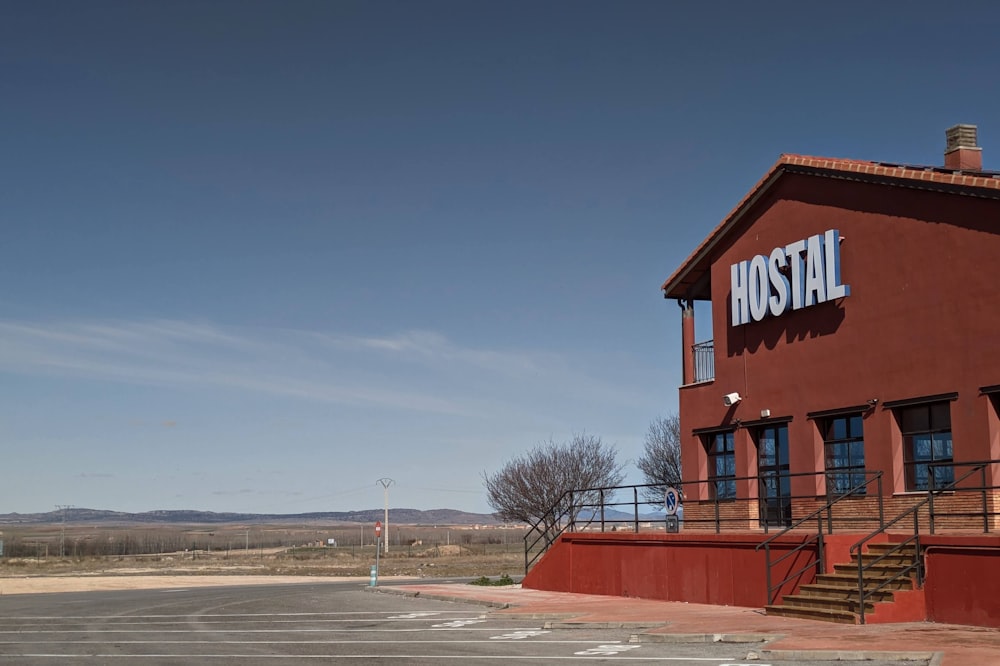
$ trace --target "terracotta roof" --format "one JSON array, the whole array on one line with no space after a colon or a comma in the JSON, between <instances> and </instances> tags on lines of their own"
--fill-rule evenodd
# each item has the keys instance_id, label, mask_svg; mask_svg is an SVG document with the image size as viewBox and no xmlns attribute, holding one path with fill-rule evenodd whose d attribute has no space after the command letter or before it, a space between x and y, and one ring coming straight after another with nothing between
<instances>
[{"instance_id":1,"label":"terracotta roof","mask_svg":"<svg viewBox=\"0 0 1000 666\"><path fill-rule=\"evenodd\" d=\"M906 165L859 160L828 158L783 153L777 161L722 221L661 286L666 298L686 298L706 276L711 266L711 250L723 239L742 216L784 173L798 173L826 177L848 178L892 185L939 190L1000 199L1000 172L957 170L934 166ZM695 293L694 298L711 298L707 294L698 297Z\"/></svg>"}]
</instances>

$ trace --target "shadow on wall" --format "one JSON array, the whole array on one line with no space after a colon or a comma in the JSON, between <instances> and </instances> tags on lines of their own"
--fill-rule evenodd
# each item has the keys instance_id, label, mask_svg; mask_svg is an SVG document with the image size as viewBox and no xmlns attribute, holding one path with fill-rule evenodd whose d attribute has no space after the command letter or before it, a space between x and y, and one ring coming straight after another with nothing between
<instances>
[{"instance_id":1,"label":"shadow on wall","mask_svg":"<svg viewBox=\"0 0 1000 666\"><path fill-rule=\"evenodd\" d=\"M801 310L788 312L779 317L766 319L753 325L727 326L727 356L737 356L747 351L754 353L762 346L772 351L782 339L787 343L834 334L845 319L845 309L840 301L830 301ZM726 314L731 313L731 294L726 297Z\"/></svg>"}]
</instances>

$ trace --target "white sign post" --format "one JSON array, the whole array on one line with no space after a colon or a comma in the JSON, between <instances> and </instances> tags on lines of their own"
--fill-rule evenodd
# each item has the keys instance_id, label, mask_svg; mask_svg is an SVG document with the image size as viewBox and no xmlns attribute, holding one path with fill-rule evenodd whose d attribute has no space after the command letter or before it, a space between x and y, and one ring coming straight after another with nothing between
<instances>
[{"instance_id":1,"label":"white sign post","mask_svg":"<svg viewBox=\"0 0 1000 666\"><path fill-rule=\"evenodd\" d=\"M679 518L677 514L680 504L680 494L674 487L667 487L664 496L664 508L666 513L665 526L665 532L670 533L679 533Z\"/></svg>"},{"instance_id":2,"label":"white sign post","mask_svg":"<svg viewBox=\"0 0 1000 666\"><path fill-rule=\"evenodd\" d=\"M382 525L381 521L376 521L374 529L376 540L375 544L376 546L376 562L374 570L374 580L373 587L377 582L379 563L379 559L381 548L381 539Z\"/></svg>"},{"instance_id":3,"label":"white sign post","mask_svg":"<svg viewBox=\"0 0 1000 666\"><path fill-rule=\"evenodd\" d=\"M665 489L664 502L664 507L667 515L671 516L676 515L679 504L679 494L677 490L671 486Z\"/></svg>"}]
</instances>

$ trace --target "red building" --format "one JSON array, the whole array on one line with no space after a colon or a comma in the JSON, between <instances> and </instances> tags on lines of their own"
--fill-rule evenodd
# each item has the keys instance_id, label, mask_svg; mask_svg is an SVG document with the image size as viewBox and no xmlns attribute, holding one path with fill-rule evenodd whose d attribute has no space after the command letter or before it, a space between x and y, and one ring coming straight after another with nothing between
<instances>
[{"instance_id":1,"label":"red building","mask_svg":"<svg viewBox=\"0 0 1000 666\"><path fill-rule=\"evenodd\" d=\"M909 505L913 496L960 478L972 467L963 463L1000 459L1000 295L997 272L1000 267L1000 173L984 172L973 125L948 129L944 168L783 155L754 188L662 286L664 295L681 303L685 374L680 393L683 466L689 518L696 500L749 498L758 500L725 507L729 518L746 518L746 524L786 525L835 491L854 490L858 500L853 508L861 517L872 509L871 496L881 495L890 515ZM694 301L711 301L713 341L697 343L694 338ZM1000 465L985 468L990 485L1000 485Z\"/></svg>"},{"instance_id":2,"label":"red building","mask_svg":"<svg viewBox=\"0 0 1000 666\"><path fill-rule=\"evenodd\" d=\"M663 294L681 305L683 376L679 394L683 471L684 525L678 534L640 526L638 499L632 524L611 534L605 520L609 492L601 491L600 521L556 535L542 533L532 543L553 544L522 582L526 587L744 606L766 606L769 612L846 621L932 620L1000 627L1000 358L1000 173L984 171L974 125L949 128L943 168L785 154L663 284ZM695 340L695 302L701 317L710 313L713 340ZM639 498L639 488L613 492Z\"/></svg>"}]
</instances>

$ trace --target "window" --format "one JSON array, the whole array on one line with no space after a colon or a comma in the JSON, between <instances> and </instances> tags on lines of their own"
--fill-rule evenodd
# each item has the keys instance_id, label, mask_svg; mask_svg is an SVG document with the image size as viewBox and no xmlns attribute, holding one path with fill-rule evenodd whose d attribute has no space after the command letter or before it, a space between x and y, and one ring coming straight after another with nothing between
<instances>
[{"instance_id":1,"label":"window","mask_svg":"<svg viewBox=\"0 0 1000 666\"><path fill-rule=\"evenodd\" d=\"M714 491L716 499L734 499L736 495L735 470L735 456L734 433L730 432L717 433L709 436L708 444L709 480Z\"/></svg>"},{"instance_id":2,"label":"window","mask_svg":"<svg viewBox=\"0 0 1000 666\"><path fill-rule=\"evenodd\" d=\"M863 433L863 419L860 413L833 417L826 420L823 427L823 436L825 447L825 466L829 493L840 495L853 490L853 494L866 494L865 477L865 463Z\"/></svg>"},{"instance_id":3,"label":"window","mask_svg":"<svg viewBox=\"0 0 1000 666\"><path fill-rule=\"evenodd\" d=\"M758 453L758 471L764 523L768 525L791 525L791 492L789 470L789 437L787 424L762 427L756 431L756 437Z\"/></svg>"},{"instance_id":4,"label":"window","mask_svg":"<svg viewBox=\"0 0 1000 666\"><path fill-rule=\"evenodd\" d=\"M950 410L948 401L899 408L897 415L903 440L905 479L905 486L907 491L918 491L930 489L930 475L933 468L933 483L935 488L940 488L954 482L954 468L950 466L930 467L930 463L953 462Z\"/></svg>"}]
</instances>

